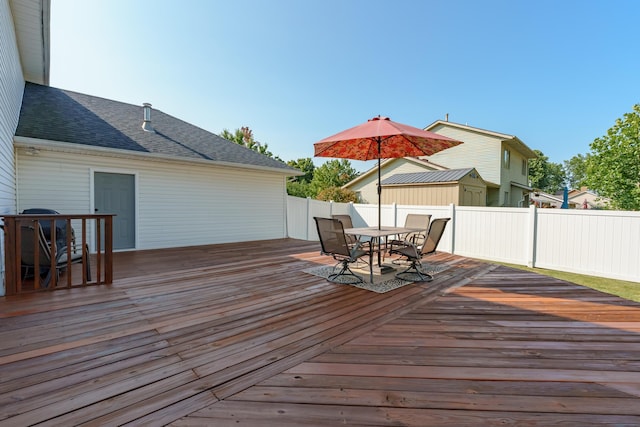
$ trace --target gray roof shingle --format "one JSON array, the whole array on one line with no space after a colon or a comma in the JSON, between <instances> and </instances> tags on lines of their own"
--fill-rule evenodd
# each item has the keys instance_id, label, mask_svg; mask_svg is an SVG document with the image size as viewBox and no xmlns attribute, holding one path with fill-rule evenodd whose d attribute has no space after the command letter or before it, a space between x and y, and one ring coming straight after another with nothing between
<instances>
[{"instance_id":1,"label":"gray roof shingle","mask_svg":"<svg viewBox=\"0 0 640 427\"><path fill-rule=\"evenodd\" d=\"M298 172L284 163L261 154L155 109L152 110L151 121L155 132L144 132L141 127L143 119L143 107L27 82L25 86L21 111L16 135L26 137L99 147L126 150L172 156L177 158L198 159L294 171Z\"/></svg>"},{"instance_id":2,"label":"gray roof shingle","mask_svg":"<svg viewBox=\"0 0 640 427\"><path fill-rule=\"evenodd\" d=\"M450 182L458 181L461 179L473 170L473 168L466 168L464 169L454 169L439 171L434 171L410 173L398 174L394 175L382 180L381 184L384 185L412 184L429 183Z\"/></svg>"}]
</instances>

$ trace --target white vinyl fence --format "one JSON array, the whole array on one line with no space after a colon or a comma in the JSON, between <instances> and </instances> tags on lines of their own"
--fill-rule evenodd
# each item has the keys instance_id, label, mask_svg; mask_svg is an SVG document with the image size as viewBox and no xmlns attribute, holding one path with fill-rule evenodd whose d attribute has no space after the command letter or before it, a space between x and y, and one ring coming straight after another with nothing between
<instances>
[{"instance_id":1,"label":"white vinyl fence","mask_svg":"<svg viewBox=\"0 0 640 427\"><path fill-rule=\"evenodd\" d=\"M410 206L394 205L382 205L382 226L402 226L408 213L432 214L432 218L445 217L451 218L438 250L468 257L624 280L640 282L640 212L593 210L537 209L533 206L525 208L466 207L452 205L446 206ZM289 238L318 241L314 216L329 217L333 214L351 214L355 227L377 226L377 205L325 202L288 196L287 226Z\"/></svg>"}]
</instances>

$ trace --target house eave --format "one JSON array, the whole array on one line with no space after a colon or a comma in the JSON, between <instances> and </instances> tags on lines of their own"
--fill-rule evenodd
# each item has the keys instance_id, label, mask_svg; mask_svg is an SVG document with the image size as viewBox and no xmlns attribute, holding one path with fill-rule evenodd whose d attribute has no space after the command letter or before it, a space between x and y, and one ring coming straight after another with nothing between
<instances>
[{"instance_id":1,"label":"house eave","mask_svg":"<svg viewBox=\"0 0 640 427\"><path fill-rule=\"evenodd\" d=\"M128 159L135 160L151 160L163 162L210 165L253 170L266 172L277 173L287 176L297 176L304 175L303 171L281 169L262 166L212 160L204 159L196 159L172 156L161 154L101 147L97 147L71 143L19 136L14 136L14 148L26 150L32 148L38 150L75 154L96 155L107 157Z\"/></svg>"},{"instance_id":2,"label":"house eave","mask_svg":"<svg viewBox=\"0 0 640 427\"><path fill-rule=\"evenodd\" d=\"M24 80L48 86L50 78L50 0L11 0L9 2L13 17L18 49L22 68Z\"/></svg>"},{"instance_id":3,"label":"house eave","mask_svg":"<svg viewBox=\"0 0 640 427\"><path fill-rule=\"evenodd\" d=\"M517 187L530 192L533 191L533 188L529 186L525 185L522 184L517 182L511 181L510 184L512 186Z\"/></svg>"}]
</instances>

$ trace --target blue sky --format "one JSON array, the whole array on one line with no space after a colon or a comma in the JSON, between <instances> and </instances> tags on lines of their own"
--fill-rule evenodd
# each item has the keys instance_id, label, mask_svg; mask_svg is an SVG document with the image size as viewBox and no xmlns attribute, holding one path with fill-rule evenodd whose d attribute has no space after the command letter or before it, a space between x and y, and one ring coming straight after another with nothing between
<instances>
[{"instance_id":1,"label":"blue sky","mask_svg":"<svg viewBox=\"0 0 640 427\"><path fill-rule=\"evenodd\" d=\"M637 29L640 16L640 1L630 0L521 0L321 0L153 0L51 0L51 86L139 105L144 103L215 133L249 125L257 139L285 161L313 156L313 143L379 114L416 127L424 127L448 113L450 121L518 136L531 148L540 150L557 164L577 154L586 154L593 139L601 136L640 99L640 47ZM375 166L373 162L352 162L359 171ZM327 159L313 159L317 166Z\"/></svg>"}]
</instances>

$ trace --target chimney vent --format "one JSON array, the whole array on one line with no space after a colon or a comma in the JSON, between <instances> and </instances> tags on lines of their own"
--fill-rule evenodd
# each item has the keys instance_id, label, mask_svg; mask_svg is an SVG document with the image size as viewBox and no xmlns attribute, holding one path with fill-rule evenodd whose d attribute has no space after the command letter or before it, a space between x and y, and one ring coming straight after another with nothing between
<instances>
[{"instance_id":1,"label":"chimney vent","mask_svg":"<svg viewBox=\"0 0 640 427\"><path fill-rule=\"evenodd\" d=\"M446 113L445 116L445 121L448 122L449 120L449 113Z\"/></svg>"},{"instance_id":2,"label":"chimney vent","mask_svg":"<svg viewBox=\"0 0 640 427\"><path fill-rule=\"evenodd\" d=\"M142 129L146 132L154 132L154 130L151 123L151 104L149 103L143 103L143 118Z\"/></svg>"}]
</instances>

